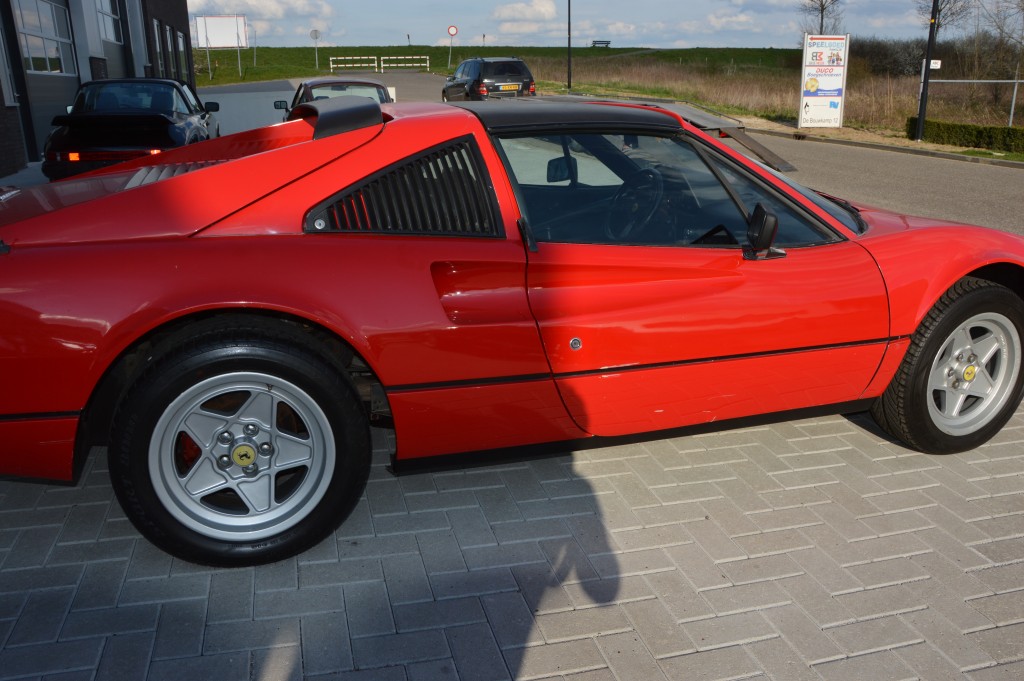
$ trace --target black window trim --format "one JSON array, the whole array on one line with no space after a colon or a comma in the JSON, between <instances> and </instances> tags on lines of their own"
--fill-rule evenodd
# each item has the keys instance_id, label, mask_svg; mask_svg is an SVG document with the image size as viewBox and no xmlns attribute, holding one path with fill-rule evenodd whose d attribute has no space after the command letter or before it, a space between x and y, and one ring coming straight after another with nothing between
<instances>
[{"instance_id":1,"label":"black window trim","mask_svg":"<svg viewBox=\"0 0 1024 681\"><path fill-rule=\"evenodd\" d=\"M354 182L308 209L303 219L303 232L313 234L322 234L326 233L354 235L439 237L444 238L506 239L503 217L497 199L494 183L476 137L471 134L466 134L417 151L394 162L377 171ZM456 145L465 145L479 175L477 182L483 189L486 195L486 207L494 227L492 233L476 232L431 231L413 230L388 230L376 229L354 230L316 229L315 224L316 217L329 211L331 207L347 196L376 181L389 175L396 175L401 183L409 188L409 179L403 171L417 161ZM427 209L437 215L448 212L459 205L458 197L446 194L446 206L428 205ZM409 207L402 203L400 210L407 211ZM449 187L442 185L442 191L447 191ZM408 193L415 195L415 190Z\"/></svg>"}]
</instances>

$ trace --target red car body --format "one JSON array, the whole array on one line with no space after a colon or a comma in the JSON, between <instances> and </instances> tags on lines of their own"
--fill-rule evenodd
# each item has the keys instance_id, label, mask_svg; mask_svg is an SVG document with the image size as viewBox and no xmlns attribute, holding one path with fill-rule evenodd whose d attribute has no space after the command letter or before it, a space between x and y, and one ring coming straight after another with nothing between
<instances>
[{"instance_id":1,"label":"red car body","mask_svg":"<svg viewBox=\"0 0 1024 681\"><path fill-rule=\"evenodd\" d=\"M487 127L486 109L435 104L382 105L375 121L328 135L315 107L304 118L199 144L23 192L0 203L0 377L0 474L70 481L89 446L109 442L111 419L160 336L200 318L243 312L298 321L352 350L391 420L370 421L394 431L393 460L664 430L766 413L875 399L887 391L925 317L950 287L967 276L985 279L1024 296L1024 240L998 231L859 208L867 229L855 232L778 177L660 108L596 104L572 104L567 115L587 120L589 114L663 117L665 126L734 164L808 214L836 236L827 244L787 250L783 258L750 259L747 249L530 242L515 185ZM484 164L500 230L493 238L376 233L311 233L305 224L312 207L411 154L455 139L471 140ZM507 104L515 110L569 104Z\"/></svg>"}]
</instances>

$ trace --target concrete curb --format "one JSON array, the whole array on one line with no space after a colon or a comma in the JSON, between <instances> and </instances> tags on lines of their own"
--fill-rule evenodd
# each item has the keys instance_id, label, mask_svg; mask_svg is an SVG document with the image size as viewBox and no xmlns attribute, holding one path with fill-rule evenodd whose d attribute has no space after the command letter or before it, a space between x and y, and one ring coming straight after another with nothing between
<instances>
[{"instance_id":1,"label":"concrete curb","mask_svg":"<svg viewBox=\"0 0 1024 681\"><path fill-rule=\"evenodd\" d=\"M875 143L829 138L810 135L797 131L789 132L751 128L747 128L747 134L761 134L779 137L790 138L801 141L810 141L896 152L936 158L969 162L986 165L993 165L1024 170L1024 163L1012 161L968 156L954 153L922 149L895 146Z\"/></svg>"}]
</instances>

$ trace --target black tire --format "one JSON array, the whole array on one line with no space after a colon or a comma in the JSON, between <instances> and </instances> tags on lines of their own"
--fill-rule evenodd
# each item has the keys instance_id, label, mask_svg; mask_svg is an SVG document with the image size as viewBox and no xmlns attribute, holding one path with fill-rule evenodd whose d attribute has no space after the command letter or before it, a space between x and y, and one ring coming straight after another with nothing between
<instances>
[{"instance_id":1,"label":"black tire","mask_svg":"<svg viewBox=\"0 0 1024 681\"><path fill-rule=\"evenodd\" d=\"M199 324L190 340L160 355L128 392L115 417L109 452L109 468L114 490L129 519L146 538L165 551L187 561L218 566L246 566L276 561L299 553L325 538L347 517L363 489L368 474L371 450L367 417L346 374L321 349L311 334L293 325L270 325L256 318L243 318L243 323L208 320Z\"/></svg>"},{"instance_id":2,"label":"black tire","mask_svg":"<svg viewBox=\"0 0 1024 681\"><path fill-rule=\"evenodd\" d=\"M1024 336L1024 302L1007 288L986 280L965 277L949 289L928 313L912 337L906 356L886 391L872 406L871 415L885 431L921 452L940 454L960 452L980 446L996 434L1014 414L1024 393L1024 360L1021 341Z\"/></svg>"}]
</instances>

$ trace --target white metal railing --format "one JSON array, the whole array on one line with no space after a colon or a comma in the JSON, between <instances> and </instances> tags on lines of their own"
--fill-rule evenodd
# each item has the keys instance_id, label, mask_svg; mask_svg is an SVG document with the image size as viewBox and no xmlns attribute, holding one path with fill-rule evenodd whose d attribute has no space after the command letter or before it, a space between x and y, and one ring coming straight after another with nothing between
<instances>
[{"instance_id":1,"label":"white metal railing","mask_svg":"<svg viewBox=\"0 0 1024 681\"><path fill-rule=\"evenodd\" d=\"M385 68L398 68L402 67L407 68L413 67L430 68L429 56L380 56L380 72L384 72Z\"/></svg>"},{"instance_id":2,"label":"white metal railing","mask_svg":"<svg viewBox=\"0 0 1024 681\"><path fill-rule=\"evenodd\" d=\"M330 69L332 72L336 69L349 68L369 68L374 71L378 71L378 59L374 56L348 56L346 57L330 57Z\"/></svg>"}]
</instances>

